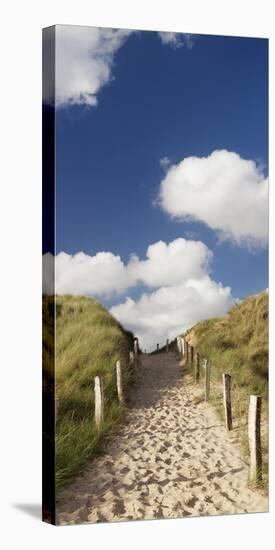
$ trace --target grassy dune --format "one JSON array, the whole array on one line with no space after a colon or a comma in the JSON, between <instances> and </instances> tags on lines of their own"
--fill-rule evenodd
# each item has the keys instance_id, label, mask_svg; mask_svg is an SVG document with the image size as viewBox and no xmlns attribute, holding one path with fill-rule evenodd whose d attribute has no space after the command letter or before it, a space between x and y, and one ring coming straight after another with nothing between
<instances>
[{"instance_id":1,"label":"grassy dune","mask_svg":"<svg viewBox=\"0 0 275 550\"><path fill-rule=\"evenodd\" d=\"M58 490L72 475L78 472L85 462L89 458L100 448L100 444L105 433L121 421L123 414L117 398L115 368L116 361L120 359L124 365L125 387L129 381L129 350L133 348L133 335L126 331L97 301L84 297L56 296L56 394L60 401L56 432L56 482ZM96 430L94 420L94 377L99 373L103 374L105 409L105 415L104 424L99 434Z\"/></svg>"},{"instance_id":2,"label":"grassy dune","mask_svg":"<svg viewBox=\"0 0 275 550\"><path fill-rule=\"evenodd\" d=\"M187 339L200 353L202 358L210 359L212 365L211 374L211 399L221 416L223 416L222 385L222 373L229 373L232 377L232 401L234 424L236 431L236 435L242 446L244 457L248 457L247 420L249 398L250 394L257 394L262 396L263 423L262 421L264 461L264 486L267 482L268 440L268 329L268 295L265 291L259 294L248 298L232 308L225 317L203 321L191 328L186 334Z\"/></svg>"}]
</instances>

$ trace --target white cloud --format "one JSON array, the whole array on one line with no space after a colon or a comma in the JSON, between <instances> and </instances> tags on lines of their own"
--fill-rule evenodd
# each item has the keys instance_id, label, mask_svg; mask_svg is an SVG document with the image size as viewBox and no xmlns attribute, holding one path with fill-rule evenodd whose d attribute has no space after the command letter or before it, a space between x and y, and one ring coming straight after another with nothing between
<instances>
[{"instance_id":1,"label":"white cloud","mask_svg":"<svg viewBox=\"0 0 275 550\"><path fill-rule=\"evenodd\" d=\"M262 247L267 244L268 236L268 181L264 176L262 170L254 161L243 159L236 153L225 150L218 150L206 157L189 157L184 159L178 164L170 167L160 185L159 202L162 208L174 218L186 221L201 221L217 232L220 238L230 240L241 246L253 247L258 246Z\"/></svg>"},{"instance_id":2,"label":"white cloud","mask_svg":"<svg viewBox=\"0 0 275 550\"><path fill-rule=\"evenodd\" d=\"M57 25L56 28L56 103L57 107L63 107L69 105L81 104L91 106L97 105L97 97L101 88L109 82L112 77L111 73L114 55L121 46L132 31L75 26L67 25L69 26ZM53 98L48 96L47 101L52 104Z\"/></svg>"},{"instance_id":3,"label":"white cloud","mask_svg":"<svg viewBox=\"0 0 275 550\"><path fill-rule=\"evenodd\" d=\"M223 315L233 302L230 288L217 283L210 278L210 264L212 253L203 242L179 238L167 244L160 241L149 246L145 261L133 255L127 264L123 263L120 257L108 252L99 252L94 257L81 252L72 256L63 252L55 257L56 294L76 294L103 297L122 294L141 282L152 291L145 292L137 302L130 298L112 308L111 313L127 328L133 330L140 339L143 348L152 349L158 341L162 345L167 338L172 338L199 320L213 316ZM50 253L43 256L43 275L44 293L52 293L53 258Z\"/></svg>"},{"instance_id":4,"label":"white cloud","mask_svg":"<svg viewBox=\"0 0 275 550\"><path fill-rule=\"evenodd\" d=\"M106 297L116 293L120 293L127 289L130 285L127 270L119 256L116 256L109 252L99 252L94 257L80 252L74 255L70 255L63 252L56 255L55 265L56 279L55 277L56 290L56 294L86 294Z\"/></svg>"},{"instance_id":5,"label":"white cloud","mask_svg":"<svg viewBox=\"0 0 275 550\"><path fill-rule=\"evenodd\" d=\"M128 268L131 280L139 281L150 287L173 286L191 278L200 278L208 269L209 262L212 257L212 252L202 242L198 241L187 240L183 238L179 238L168 244L162 241L149 246L147 250L147 259L143 261L135 257L132 258Z\"/></svg>"},{"instance_id":6,"label":"white cloud","mask_svg":"<svg viewBox=\"0 0 275 550\"><path fill-rule=\"evenodd\" d=\"M167 338L172 339L200 320L218 316L223 316L234 303L230 288L216 283L207 274L199 279L190 279L184 283L169 287L163 287L151 293L144 293L140 299L136 302L130 298L126 299L124 303L112 307L110 311L121 323L138 336L143 350L151 351L156 348L157 343L163 345Z\"/></svg>"},{"instance_id":7,"label":"white cloud","mask_svg":"<svg viewBox=\"0 0 275 550\"><path fill-rule=\"evenodd\" d=\"M163 44L171 46L176 49L182 47L186 47L191 50L194 44L194 36L191 34L186 33L164 32L158 32L159 36Z\"/></svg>"},{"instance_id":8,"label":"white cloud","mask_svg":"<svg viewBox=\"0 0 275 550\"><path fill-rule=\"evenodd\" d=\"M124 264L120 257L108 252L100 252L93 256L80 252L74 255L70 255L62 252L55 257L55 282L57 294L87 294L105 297L114 294L121 294L139 282L149 287L157 288L163 286L172 286L191 278L198 278L208 271L209 262L212 256L211 251L201 242L179 238L167 244L162 241L150 245L147 250L147 259L141 260L133 254L128 264ZM52 293L53 257L50 253L43 256L44 278L44 293Z\"/></svg>"}]
</instances>

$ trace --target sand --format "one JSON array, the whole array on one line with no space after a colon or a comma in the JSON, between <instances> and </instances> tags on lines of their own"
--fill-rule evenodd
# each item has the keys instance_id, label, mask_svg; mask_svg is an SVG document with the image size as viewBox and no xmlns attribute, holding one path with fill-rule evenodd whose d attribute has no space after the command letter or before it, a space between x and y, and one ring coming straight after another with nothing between
<instances>
[{"instance_id":1,"label":"sand","mask_svg":"<svg viewBox=\"0 0 275 550\"><path fill-rule=\"evenodd\" d=\"M198 392L190 376L186 374L173 353L161 353L153 356L147 355L142 356L135 385L131 392L126 415L127 423L121 426L118 432L106 440L104 453L93 459L77 477L60 493L57 503L57 524L95 523L128 520L243 513L268 511L268 497L247 487L248 467L241 459L240 450L211 406L205 403L195 404L194 399Z\"/></svg>"}]
</instances>

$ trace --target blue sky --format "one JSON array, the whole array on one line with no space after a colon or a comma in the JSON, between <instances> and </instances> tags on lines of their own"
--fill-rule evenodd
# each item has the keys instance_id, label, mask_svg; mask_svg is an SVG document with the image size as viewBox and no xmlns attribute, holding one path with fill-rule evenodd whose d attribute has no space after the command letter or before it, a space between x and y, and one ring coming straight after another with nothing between
<instances>
[{"instance_id":1,"label":"blue sky","mask_svg":"<svg viewBox=\"0 0 275 550\"><path fill-rule=\"evenodd\" d=\"M268 41L263 39L193 35L188 44L181 35L166 42L155 32L137 32L121 37L121 43L113 47L112 56L103 57L110 70L104 84L96 87L96 105L86 104L92 101L68 99L64 96L56 112L56 164L57 200L56 253L65 252L73 256L81 251L92 257L103 251L118 255L125 265L133 253L144 261L148 246L161 240L168 244L181 237L204 243L214 253L208 269L212 279L230 287L232 295L240 298L268 287L267 244L248 246L230 238L223 241L212 223L205 223L203 216L188 211L189 220L182 211L175 220L172 210L161 205L159 200L161 185L172 165L179 166L182 160L191 157L209 157L213 151L225 150L236 153L241 159L254 161L263 177L267 177L268 163L268 122L267 115ZM140 281L121 294L137 300L146 286ZM122 298L112 293L101 296L101 300L110 305L122 302ZM165 167L160 164L160 160L167 157L169 161ZM81 28L73 27L77 31L81 36Z\"/></svg>"}]
</instances>

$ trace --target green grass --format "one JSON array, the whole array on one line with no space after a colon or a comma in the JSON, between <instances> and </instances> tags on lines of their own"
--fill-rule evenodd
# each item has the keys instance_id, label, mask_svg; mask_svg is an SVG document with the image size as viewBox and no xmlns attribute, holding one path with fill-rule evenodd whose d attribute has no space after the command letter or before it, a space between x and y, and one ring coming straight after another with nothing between
<instances>
[{"instance_id":1,"label":"green grass","mask_svg":"<svg viewBox=\"0 0 275 550\"><path fill-rule=\"evenodd\" d=\"M268 295L265 291L259 294L248 298L233 307L225 317L206 320L199 323L186 332L187 339L192 343L202 358L208 358L212 364L211 375L211 401L215 406L220 417L224 419L222 385L222 373L229 373L232 378L232 405L234 424L239 442L242 448L244 458L248 459L247 423L249 396L255 394L262 396L262 433L264 486L267 487L268 443ZM202 378L199 384L203 385L203 369L201 369Z\"/></svg>"},{"instance_id":2,"label":"green grass","mask_svg":"<svg viewBox=\"0 0 275 550\"><path fill-rule=\"evenodd\" d=\"M116 386L116 376L115 369L116 361L120 359L124 368L124 384L126 389L130 381L129 366L129 352L133 347L133 335L125 330L102 305L92 299L76 296L56 296L56 353L55 372L56 394L59 399L59 410L56 428L56 486L59 490L69 478L77 473L89 458L99 451L104 436L109 430L114 429L123 418L123 410L118 402ZM99 433L96 428L94 420L94 377L98 374L103 374L104 394L104 423ZM44 374L47 373L47 353L51 353L50 347L52 324L49 320L51 318L52 298L44 298L44 314L48 329L44 331ZM45 381L44 389L51 388L51 377L44 376Z\"/></svg>"}]
</instances>

